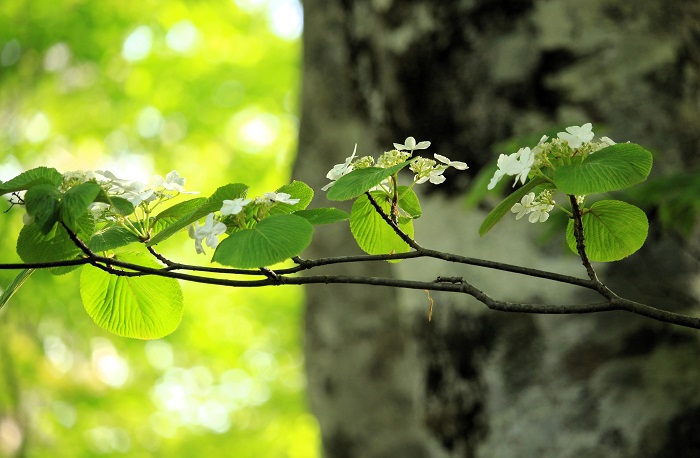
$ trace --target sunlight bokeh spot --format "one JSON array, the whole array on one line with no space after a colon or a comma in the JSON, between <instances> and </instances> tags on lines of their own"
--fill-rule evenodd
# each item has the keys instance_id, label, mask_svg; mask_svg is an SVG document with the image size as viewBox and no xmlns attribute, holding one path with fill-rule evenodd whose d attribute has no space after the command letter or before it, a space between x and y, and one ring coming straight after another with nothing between
<instances>
[{"instance_id":1,"label":"sunlight bokeh spot","mask_svg":"<svg viewBox=\"0 0 700 458\"><path fill-rule=\"evenodd\" d=\"M24 168L19 161L14 155L9 155L4 157L0 163L0 180L6 181L16 176L24 170Z\"/></svg>"},{"instance_id":2,"label":"sunlight bokeh spot","mask_svg":"<svg viewBox=\"0 0 700 458\"><path fill-rule=\"evenodd\" d=\"M273 144L277 139L280 133L281 128L279 119L274 115L253 109L249 109L235 115L230 119L227 131L227 137L231 143L238 143L238 147L249 153L255 153L259 152ZM233 140L237 138L237 142Z\"/></svg>"},{"instance_id":3,"label":"sunlight bokeh spot","mask_svg":"<svg viewBox=\"0 0 700 458\"><path fill-rule=\"evenodd\" d=\"M253 350L249 350L244 355L244 359L248 364L255 376L268 380L276 379L278 366L276 361L273 355L267 352Z\"/></svg>"},{"instance_id":4,"label":"sunlight bokeh spot","mask_svg":"<svg viewBox=\"0 0 700 458\"><path fill-rule=\"evenodd\" d=\"M117 452L122 453L127 453L131 448L131 440L128 433L124 430L120 428L116 428L100 426L86 431L86 440L94 450L101 454L105 454Z\"/></svg>"},{"instance_id":5,"label":"sunlight bokeh spot","mask_svg":"<svg viewBox=\"0 0 700 458\"><path fill-rule=\"evenodd\" d=\"M152 414L149 419L150 426L155 433L164 438L172 438L176 436L180 423L177 418L166 412L159 411Z\"/></svg>"},{"instance_id":6,"label":"sunlight bokeh spot","mask_svg":"<svg viewBox=\"0 0 700 458\"><path fill-rule=\"evenodd\" d=\"M199 423L203 426L217 433L224 433L230 428L231 424L228 411L222 403L212 400L208 400L198 406L198 411Z\"/></svg>"},{"instance_id":7,"label":"sunlight bokeh spot","mask_svg":"<svg viewBox=\"0 0 700 458\"><path fill-rule=\"evenodd\" d=\"M195 25L190 20L183 20L173 25L166 35L166 43L168 47L174 51L181 53L186 53L192 50L198 42L199 32Z\"/></svg>"},{"instance_id":8,"label":"sunlight bokeh spot","mask_svg":"<svg viewBox=\"0 0 700 458\"><path fill-rule=\"evenodd\" d=\"M121 388L126 382L129 375L129 366L127 361L119 355L116 349L109 340L102 338L94 338L92 341L92 369L95 375L104 383L114 388Z\"/></svg>"},{"instance_id":9,"label":"sunlight bokeh spot","mask_svg":"<svg viewBox=\"0 0 700 458\"><path fill-rule=\"evenodd\" d=\"M301 5L298 0L270 0L268 7L268 17L270 29L273 33L281 38L291 40L296 39L300 37L303 29L303 11Z\"/></svg>"},{"instance_id":10,"label":"sunlight bokeh spot","mask_svg":"<svg viewBox=\"0 0 700 458\"><path fill-rule=\"evenodd\" d=\"M23 434L17 421L10 417L0 418L0 451L5 456L13 456L17 452L21 445L23 440Z\"/></svg>"},{"instance_id":11,"label":"sunlight bokeh spot","mask_svg":"<svg viewBox=\"0 0 700 458\"><path fill-rule=\"evenodd\" d=\"M166 118L160 132L160 139L166 144L176 144L182 141L187 136L187 119L182 113L174 113Z\"/></svg>"},{"instance_id":12,"label":"sunlight bokeh spot","mask_svg":"<svg viewBox=\"0 0 700 458\"><path fill-rule=\"evenodd\" d=\"M166 341L160 340L155 340L146 342L144 349L148 362L155 368L159 370L165 370L172 367L174 359L174 352L171 344Z\"/></svg>"},{"instance_id":13,"label":"sunlight bokeh spot","mask_svg":"<svg viewBox=\"0 0 700 458\"><path fill-rule=\"evenodd\" d=\"M234 0L234 3L241 9L245 11L251 12L255 12L261 10L266 4L267 0Z\"/></svg>"},{"instance_id":14,"label":"sunlight bokeh spot","mask_svg":"<svg viewBox=\"0 0 700 458\"><path fill-rule=\"evenodd\" d=\"M237 368L226 371L220 377L220 383L218 388L223 397L233 402L234 408L243 405L252 391L252 380L249 374L241 369Z\"/></svg>"},{"instance_id":15,"label":"sunlight bokeh spot","mask_svg":"<svg viewBox=\"0 0 700 458\"><path fill-rule=\"evenodd\" d=\"M58 72L67 67L71 57L70 49L67 44L63 42L59 42L50 47L47 51L44 58L44 69L48 72Z\"/></svg>"},{"instance_id":16,"label":"sunlight bokeh spot","mask_svg":"<svg viewBox=\"0 0 700 458\"><path fill-rule=\"evenodd\" d=\"M66 402L60 401L54 401L51 405L51 409L57 421L63 426L67 428L72 428L75 424L77 420L77 412L74 406Z\"/></svg>"},{"instance_id":17,"label":"sunlight bokeh spot","mask_svg":"<svg viewBox=\"0 0 700 458\"><path fill-rule=\"evenodd\" d=\"M61 75L61 89L66 92L75 91L75 90L88 88L98 81L100 69L93 63L86 63L88 62L66 68Z\"/></svg>"},{"instance_id":18,"label":"sunlight bokeh spot","mask_svg":"<svg viewBox=\"0 0 700 458\"><path fill-rule=\"evenodd\" d=\"M51 364L59 373L64 374L73 368L74 360L73 352L68 348L60 337L53 335L49 335L43 338L43 344L45 355L48 360Z\"/></svg>"},{"instance_id":19,"label":"sunlight bokeh spot","mask_svg":"<svg viewBox=\"0 0 700 458\"><path fill-rule=\"evenodd\" d=\"M160 132L163 122L163 117L160 111L156 107L150 106L143 109L138 116L137 125L137 129L140 135L145 138L151 138L156 136Z\"/></svg>"},{"instance_id":20,"label":"sunlight bokeh spot","mask_svg":"<svg viewBox=\"0 0 700 458\"><path fill-rule=\"evenodd\" d=\"M154 166L152 157L134 153L123 153L117 156L113 156L108 160L102 162L102 169L108 170L115 174L117 177L132 181L148 182L154 173Z\"/></svg>"},{"instance_id":21,"label":"sunlight bokeh spot","mask_svg":"<svg viewBox=\"0 0 700 458\"><path fill-rule=\"evenodd\" d=\"M42 142L47 139L51 131L51 124L46 114L42 112L37 112L30 117L26 122L24 129L24 134L27 141L34 144Z\"/></svg>"},{"instance_id":22,"label":"sunlight bokeh spot","mask_svg":"<svg viewBox=\"0 0 700 458\"><path fill-rule=\"evenodd\" d=\"M130 61L137 61L142 60L149 56L152 47L153 37L153 31L147 26L143 25L138 27L132 32L127 37L124 41L122 48L122 55L125 60Z\"/></svg>"}]
</instances>

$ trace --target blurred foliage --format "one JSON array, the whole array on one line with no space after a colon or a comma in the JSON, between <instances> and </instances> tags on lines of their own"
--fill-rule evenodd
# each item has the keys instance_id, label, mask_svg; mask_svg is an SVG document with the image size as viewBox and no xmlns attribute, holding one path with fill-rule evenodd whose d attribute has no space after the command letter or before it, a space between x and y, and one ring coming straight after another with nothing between
<instances>
[{"instance_id":1,"label":"blurred foliage","mask_svg":"<svg viewBox=\"0 0 700 458\"><path fill-rule=\"evenodd\" d=\"M296 0L246 0L226 1L146 0L135 2L68 0L7 0L0 3L0 181L29 168L45 164L61 171L107 169L120 177L147 181L152 174L163 175L174 168L187 178L187 188L206 195L225 182L246 182L254 194L272 190L288 180L296 146L300 53L301 9ZM118 338L98 328L85 313L78 294L77 271L57 278L38 271L0 313L0 456L119 456L140 457L163 456L309 457L318 456L318 427L306 410L300 339L301 289L233 290L201 285L184 285L186 308L183 323L175 333L159 341L145 342ZM17 262L14 246L23 211L10 210L0 222L2 262ZM172 259L205 264L210 258L196 255L191 240L180 235L162 244L158 249ZM0 271L0 285L8 285L17 272Z\"/></svg>"}]
</instances>

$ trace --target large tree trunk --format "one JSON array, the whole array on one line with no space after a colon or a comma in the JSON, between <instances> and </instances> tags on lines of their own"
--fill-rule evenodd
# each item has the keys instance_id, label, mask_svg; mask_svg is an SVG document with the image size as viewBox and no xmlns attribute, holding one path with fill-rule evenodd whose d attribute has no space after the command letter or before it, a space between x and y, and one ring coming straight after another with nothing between
<instances>
[{"instance_id":1,"label":"large tree trunk","mask_svg":"<svg viewBox=\"0 0 700 458\"><path fill-rule=\"evenodd\" d=\"M356 142L360 153L376 155L409 135L434 142L431 150L471 164L470 173L494 159L493 144L513 136L538 134L548 126L591 121L617 141L633 140L659 152L655 169L697 163L700 117L700 11L696 0L622 2L611 0L553 0L547 1L305 0L304 77L299 155L295 176L320 189L327 171L350 154ZM427 321L428 298L424 293L355 286L321 286L307 288L306 355L311 406L320 423L326 457L692 457L700 453L700 334L620 313L560 317L499 314L465 297L434 294L436 307L432 323ZM460 201L431 193L415 233L422 244L464 254L584 276L577 258L552 241L545 252L535 244L542 228L511 220L481 240L476 233L485 211L463 209ZM622 295L670 309L688 311L699 303L697 251L654 230L643 252L600 273ZM392 266L384 264L340 266L333 271L350 274L391 275L431 280L437 275L461 275L501 299L571 303L587 299L580 291L532 279L418 261ZM347 227L321 227L309 256L357 253ZM443 189L453 193L464 190L465 182L452 175Z\"/></svg>"}]
</instances>

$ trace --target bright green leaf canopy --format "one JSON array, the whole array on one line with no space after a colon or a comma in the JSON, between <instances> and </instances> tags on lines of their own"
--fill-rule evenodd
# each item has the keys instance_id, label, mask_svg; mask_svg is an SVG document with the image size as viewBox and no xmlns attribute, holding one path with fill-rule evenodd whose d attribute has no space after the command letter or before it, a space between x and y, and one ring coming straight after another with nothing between
<instances>
[{"instance_id":1,"label":"bright green leaf canopy","mask_svg":"<svg viewBox=\"0 0 700 458\"><path fill-rule=\"evenodd\" d=\"M182 318L183 310L183 299L181 289L177 280L158 276L147 276L129 277L112 275L92 266L85 266L81 274L80 283L80 292L83 303L87 312L97 325L120 336L141 339L157 339L172 333L178 326ZM147 256L142 254L119 254L118 259L124 261L149 267L160 267Z\"/></svg>"},{"instance_id":2,"label":"bright green leaf canopy","mask_svg":"<svg viewBox=\"0 0 700 458\"><path fill-rule=\"evenodd\" d=\"M649 175L652 165L652 154L640 146L632 143L622 143L607 147L588 156L582 163L558 167L554 172L553 179L558 189L567 194L574 195L587 195L606 192L628 188L645 180Z\"/></svg>"},{"instance_id":3,"label":"bright green leaf canopy","mask_svg":"<svg viewBox=\"0 0 700 458\"><path fill-rule=\"evenodd\" d=\"M607 262L620 260L632 254L641 248L647 236L649 226L647 218L643 211L635 206L622 201L612 200L603 200L593 204L587 212L582 216L586 253L591 261L600 262ZM573 221L569 221L566 236L567 244L573 252L577 254L576 241L574 236Z\"/></svg>"}]
</instances>

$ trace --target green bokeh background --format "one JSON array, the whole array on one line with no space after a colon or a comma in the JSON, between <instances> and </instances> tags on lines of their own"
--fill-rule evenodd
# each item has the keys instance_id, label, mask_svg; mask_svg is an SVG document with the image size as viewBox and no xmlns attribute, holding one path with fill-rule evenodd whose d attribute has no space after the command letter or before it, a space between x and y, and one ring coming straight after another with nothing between
<instances>
[{"instance_id":1,"label":"green bokeh background","mask_svg":"<svg viewBox=\"0 0 700 458\"><path fill-rule=\"evenodd\" d=\"M275 189L288 181L296 149L300 68L300 6L296 0L199 1L143 0L139 2L70 0L7 0L0 3L0 179L5 180L29 168L45 164L61 171L106 169L123 178L146 181L153 175L176 170L187 179L186 188L206 196L225 183L242 182L251 186L251 196ZM83 310L78 291L78 271L58 278L38 271L0 313L0 457L168 456L309 457L319 456L318 426L305 406L301 332L302 289L280 288L238 290L183 283L186 307L182 324L171 336L150 343L120 338L99 329ZM19 262L13 243L22 224L22 210L13 208L0 219L1 262ZM196 256L192 241L183 233L158 246L162 253L181 262L207 264L210 256ZM7 285L17 272L0 271L0 285Z\"/></svg>"}]
</instances>

